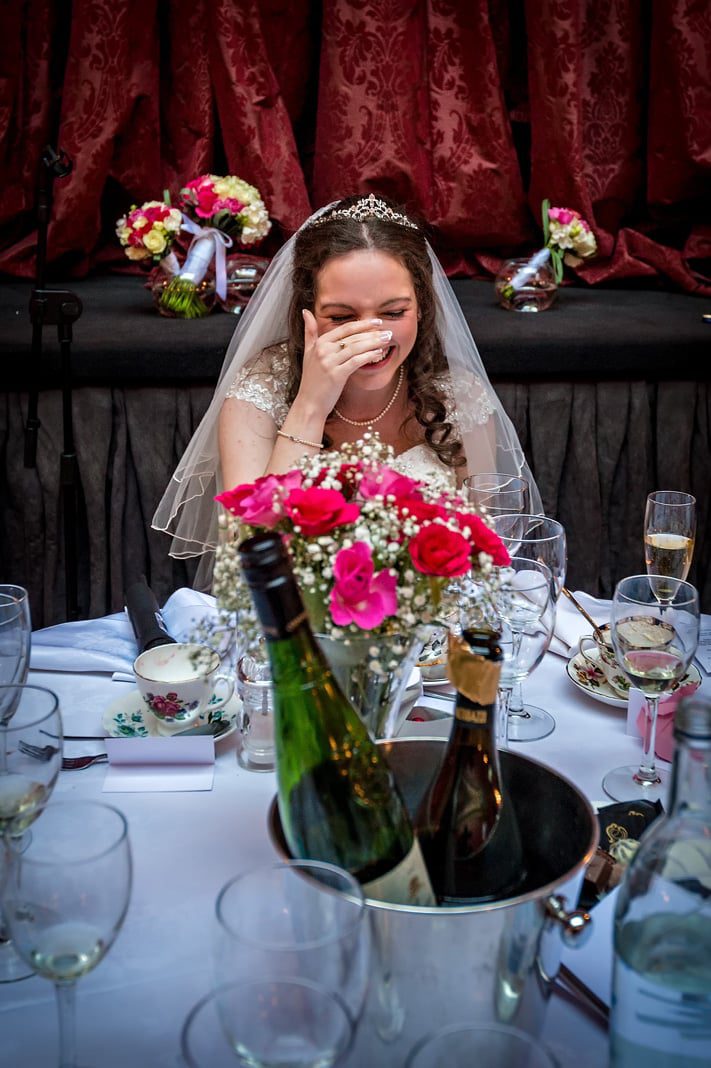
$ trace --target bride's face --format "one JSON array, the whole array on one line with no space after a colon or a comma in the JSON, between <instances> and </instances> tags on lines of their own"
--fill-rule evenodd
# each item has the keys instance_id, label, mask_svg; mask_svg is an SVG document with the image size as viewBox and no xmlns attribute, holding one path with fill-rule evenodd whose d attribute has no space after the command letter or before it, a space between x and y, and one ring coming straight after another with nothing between
<instances>
[{"instance_id":1,"label":"bride's face","mask_svg":"<svg viewBox=\"0 0 711 1068\"><path fill-rule=\"evenodd\" d=\"M360 388L376 390L388 386L412 350L417 336L418 322L418 307L411 274L402 263L387 253L377 250L357 250L331 258L317 274L314 312L320 335L351 321L379 318L383 321L382 330L392 330L392 340L385 346L386 356L379 362L367 365L354 372L351 381Z\"/></svg>"}]
</instances>

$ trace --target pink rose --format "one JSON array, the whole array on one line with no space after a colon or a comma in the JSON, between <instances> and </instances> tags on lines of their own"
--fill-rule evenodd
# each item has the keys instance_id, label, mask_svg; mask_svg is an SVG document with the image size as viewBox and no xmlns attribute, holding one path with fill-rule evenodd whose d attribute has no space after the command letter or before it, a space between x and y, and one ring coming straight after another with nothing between
<instances>
[{"instance_id":1,"label":"pink rose","mask_svg":"<svg viewBox=\"0 0 711 1068\"><path fill-rule=\"evenodd\" d=\"M361 479L359 489L361 496L366 499L372 498L378 495L392 495L397 498L414 496L419 485L417 481L387 467L381 467L375 475L366 473Z\"/></svg>"},{"instance_id":2,"label":"pink rose","mask_svg":"<svg viewBox=\"0 0 711 1068\"><path fill-rule=\"evenodd\" d=\"M334 572L335 582L330 595L331 615L337 626L344 626L353 623L365 630L379 626L386 617L397 612L396 576L384 569L375 575L371 549L366 542L357 542L350 548L340 549L334 560Z\"/></svg>"},{"instance_id":3,"label":"pink rose","mask_svg":"<svg viewBox=\"0 0 711 1068\"><path fill-rule=\"evenodd\" d=\"M302 474L296 470L283 475L270 475L259 478L253 483L243 484L216 496L217 500L233 514L248 524L273 529L284 517L282 501L285 494L296 489L301 484Z\"/></svg>"},{"instance_id":4,"label":"pink rose","mask_svg":"<svg viewBox=\"0 0 711 1068\"><path fill-rule=\"evenodd\" d=\"M549 217L560 223L562 225L567 225L575 219L580 219L579 213L571 209L553 207L549 209Z\"/></svg>"},{"instance_id":5,"label":"pink rose","mask_svg":"<svg viewBox=\"0 0 711 1068\"><path fill-rule=\"evenodd\" d=\"M417 497L407 497L398 499L397 504L398 509L401 513L406 510L409 516L421 522L446 517L446 512L444 508L437 504L425 501Z\"/></svg>"},{"instance_id":6,"label":"pink rose","mask_svg":"<svg viewBox=\"0 0 711 1068\"><path fill-rule=\"evenodd\" d=\"M343 494L338 491L312 487L306 490L295 489L290 492L284 503L284 511L296 526L297 524L306 537L322 535L338 527L354 522L360 514L360 507L356 504L347 502Z\"/></svg>"},{"instance_id":7,"label":"pink rose","mask_svg":"<svg viewBox=\"0 0 711 1068\"><path fill-rule=\"evenodd\" d=\"M459 533L451 530L442 523L431 523L422 527L410 541L408 548L415 568L422 573L442 577L454 577L464 575L471 567L471 547L468 541Z\"/></svg>"},{"instance_id":8,"label":"pink rose","mask_svg":"<svg viewBox=\"0 0 711 1068\"><path fill-rule=\"evenodd\" d=\"M492 561L495 566L507 566L510 562L510 556L499 536L489 527L482 520L478 515L459 512L456 512L456 518L460 527L470 527L474 550L478 552L483 552L492 557Z\"/></svg>"}]
</instances>

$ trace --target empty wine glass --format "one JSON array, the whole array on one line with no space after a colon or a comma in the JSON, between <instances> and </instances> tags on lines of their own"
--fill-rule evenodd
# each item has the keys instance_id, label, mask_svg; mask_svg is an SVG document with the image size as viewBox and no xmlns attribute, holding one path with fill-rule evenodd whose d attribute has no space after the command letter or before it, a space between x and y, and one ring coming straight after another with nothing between
<instances>
[{"instance_id":1,"label":"empty wine glass","mask_svg":"<svg viewBox=\"0 0 711 1068\"><path fill-rule=\"evenodd\" d=\"M618 583L614 593L610 621L611 636L618 664L631 685L643 691L648 701L647 726L643 743L643 756L639 767L627 766L616 768L603 778L603 788L611 798L622 801L643 798L651 801L664 799L669 779L668 773L655 766L655 744L659 697L673 688L684 675L697 648L699 629L699 607L698 594L694 586L682 580L676 580L673 594L661 596L658 588L668 582L667 578L653 575L638 575L625 578Z\"/></svg>"},{"instance_id":2,"label":"empty wine glass","mask_svg":"<svg viewBox=\"0 0 711 1068\"><path fill-rule=\"evenodd\" d=\"M496 598L496 606L501 632L500 642L504 653L500 681L500 702L499 745L505 749L509 741L523 741L544 737L554 729L545 721L539 722L535 714L521 715L510 709L510 700L513 687L523 681L540 663L550 643L555 619L555 610L551 595L551 574L546 565L533 560L513 558L510 567L501 569L501 582Z\"/></svg>"},{"instance_id":3,"label":"empty wine glass","mask_svg":"<svg viewBox=\"0 0 711 1068\"><path fill-rule=\"evenodd\" d=\"M0 720L0 832L7 848L22 849L27 843L26 830L41 813L53 789L61 766L62 748L62 730L58 699L52 691L41 687L22 685L0 685L0 707L12 710L12 714ZM33 972L17 954L0 910L0 982L9 982L28 977ZM48 746L45 730L52 735L54 744Z\"/></svg>"},{"instance_id":4,"label":"empty wine glass","mask_svg":"<svg viewBox=\"0 0 711 1068\"><path fill-rule=\"evenodd\" d=\"M407 1059L405 1068L465 1068L522 1068L558 1068L558 1062L540 1040L525 1032L506 1025L491 1023L467 1023L449 1025L422 1038L411 1051Z\"/></svg>"},{"instance_id":5,"label":"empty wine glass","mask_svg":"<svg viewBox=\"0 0 711 1068\"><path fill-rule=\"evenodd\" d=\"M316 982L294 979L257 980L250 982L223 985L202 999L189 1013L181 1033L181 1050L183 1059L188 1068L229 1068L238 1064L253 1068L307 1068L327 1068L340 1062L351 1047L354 1023L339 994Z\"/></svg>"},{"instance_id":6,"label":"empty wine glass","mask_svg":"<svg viewBox=\"0 0 711 1068\"><path fill-rule=\"evenodd\" d=\"M340 996L354 1024L359 1019L364 1003L370 967L370 931L361 887L351 875L334 865L309 861L288 861L262 867L241 874L226 884L217 898L214 956L216 981L219 985L259 981L294 980L316 983Z\"/></svg>"},{"instance_id":7,"label":"empty wine glass","mask_svg":"<svg viewBox=\"0 0 711 1068\"><path fill-rule=\"evenodd\" d=\"M553 609L565 583L567 564L567 547L564 527L558 521L542 516L522 513L520 516L510 515L492 516L492 525L512 557L536 560L546 565L552 574L552 593ZM524 702L521 683L516 683L511 694L510 711L520 717L534 719L537 726L532 725L527 740L537 740L550 734L555 726L555 720L546 710Z\"/></svg>"},{"instance_id":8,"label":"empty wine glass","mask_svg":"<svg viewBox=\"0 0 711 1068\"><path fill-rule=\"evenodd\" d=\"M530 499L528 482L525 478L501 472L487 472L468 476L463 484L470 502L483 509L491 516L498 515L527 513Z\"/></svg>"},{"instance_id":9,"label":"empty wine glass","mask_svg":"<svg viewBox=\"0 0 711 1068\"><path fill-rule=\"evenodd\" d=\"M644 542L647 574L662 576L670 581L658 583L656 592L661 603L668 603L673 596L676 586L675 579L686 580L693 555L696 526L696 499L692 495L677 491L656 491L647 496L644 525Z\"/></svg>"},{"instance_id":10,"label":"empty wine glass","mask_svg":"<svg viewBox=\"0 0 711 1068\"><path fill-rule=\"evenodd\" d=\"M76 1068L75 1035L75 982L96 967L106 955L123 923L129 904L132 870L126 819L116 808L92 801L63 801L50 803L34 826L30 842L23 851L7 850L8 871L2 895L6 918L18 953L37 974L54 981L59 1012L60 1060L61 1068Z\"/></svg>"},{"instance_id":11,"label":"empty wine glass","mask_svg":"<svg viewBox=\"0 0 711 1068\"><path fill-rule=\"evenodd\" d=\"M29 667L31 643L31 624L28 592L22 587L10 584L2 584L0 588L0 685L21 685L26 682ZM0 721L13 714L12 706L0 702ZM12 691L6 691L3 698L7 703L13 696Z\"/></svg>"}]
</instances>

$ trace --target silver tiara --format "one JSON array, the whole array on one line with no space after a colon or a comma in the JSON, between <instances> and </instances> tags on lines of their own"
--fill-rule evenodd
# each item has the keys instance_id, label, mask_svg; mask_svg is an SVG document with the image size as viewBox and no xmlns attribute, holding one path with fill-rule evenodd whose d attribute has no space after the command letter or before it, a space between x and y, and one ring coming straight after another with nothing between
<instances>
[{"instance_id":1,"label":"silver tiara","mask_svg":"<svg viewBox=\"0 0 711 1068\"><path fill-rule=\"evenodd\" d=\"M333 218L347 218L360 222L372 217L416 230L420 230L418 226L404 215L396 212L383 201L371 193L368 197L363 198L349 207L326 213L315 220L314 225L330 222Z\"/></svg>"}]
</instances>

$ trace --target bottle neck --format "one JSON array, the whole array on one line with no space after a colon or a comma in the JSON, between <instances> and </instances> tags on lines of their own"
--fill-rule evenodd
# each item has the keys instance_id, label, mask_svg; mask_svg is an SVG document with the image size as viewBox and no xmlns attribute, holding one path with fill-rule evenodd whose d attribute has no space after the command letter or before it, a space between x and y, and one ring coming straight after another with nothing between
<instances>
[{"instance_id":1,"label":"bottle neck","mask_svg":"<svg viewBox=\"0 0 711 1068\"><path fill-rule=\"evenodd\" d=\"M711 814L711 741L686 740L678 739L675 753L669 804L670 816L677 816L682 814L710 818Z\"/></svg>"},{"instance_id":2,"label":"bottle neck","mask_svg":"<svg viewBox=\"0 0 711 1068\"><path fill-rule=\"evenodd\" d=\"M462 693L458 691L455 702L455 727L459 729L473 741L475 737L479 737L489 735L493 737L493 733L495 725L495 704L483 704L474 701Z\"/></svg>"}]
</instances>

